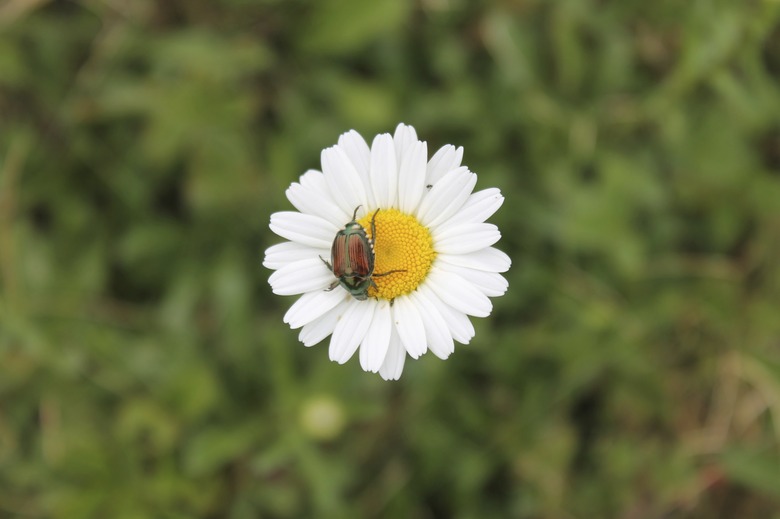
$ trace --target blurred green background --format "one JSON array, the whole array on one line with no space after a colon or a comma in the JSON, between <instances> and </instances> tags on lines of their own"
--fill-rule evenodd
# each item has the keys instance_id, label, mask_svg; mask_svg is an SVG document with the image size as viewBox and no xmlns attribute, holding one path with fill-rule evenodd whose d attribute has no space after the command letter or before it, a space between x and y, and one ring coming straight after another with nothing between
<instances>
[{"instance_id":1,"label":"blurred green background","mask_svg":"<svg viewBox=\"0 0 780 519\"><path fill-rule=\"evenodd\" d=\"M775 0L561 0L282 1L278 0L3 0L0 4L0 518L200 518L393 517L416 518L780 518L780 3ZM402 122L414 125L431 152L447 143L465 146L464 163L480 175L478 189L500 186L508 201L493 219L504 234L499 246L513 257L509 290L488 319L474 319L478 335L444 363L431 355L408 363L401 381L391 384L361 370L355 357L344 367L329 362L325 343L307 351L281 318L294 299L272 295L261 263L264 248L281 240L267 229L270 212L291 209L282 192L308 168L319 168L319 152L352 127L370 139Z\"/></svg>"}]
</instances>

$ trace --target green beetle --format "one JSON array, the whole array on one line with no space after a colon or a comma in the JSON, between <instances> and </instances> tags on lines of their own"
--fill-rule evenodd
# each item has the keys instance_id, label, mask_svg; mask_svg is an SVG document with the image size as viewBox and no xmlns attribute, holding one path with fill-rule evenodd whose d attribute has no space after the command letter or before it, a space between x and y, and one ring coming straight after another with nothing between
<instances>
[{"instance_id":1,"label":"green beetle","mask_svg":"<svg viewBox=\"0 0 780 519\"><path fill-rule=\"evenodd\" d=\"M362 301L368 298L368 288L377 288L372 278L391 274L402 270L395 270L380 274L373 274L375 257L373 247L373 240L367 236L365 229L355 220L359 205L353 212L352 220L346 224L344 228L338 232L333 242L331 250L331 264L320 256L323 262L333 273L337 279L325 290L330 291L334 289L340 284L356 299ZM371 218L371 237L376 236L375 219L379 210L378 208Z\"/></svg>"}]
</instances>

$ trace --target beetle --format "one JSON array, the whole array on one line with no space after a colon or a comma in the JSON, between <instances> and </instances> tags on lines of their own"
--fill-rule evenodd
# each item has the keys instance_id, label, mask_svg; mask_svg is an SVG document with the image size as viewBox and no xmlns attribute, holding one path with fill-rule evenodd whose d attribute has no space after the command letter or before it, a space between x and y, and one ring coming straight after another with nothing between
<instances>
[{"instance_id":1,"label":"beetle","mask_svg":"<svg viewBox=\"0 0 780 519\"><path fill-rule=\"evenodd\" d=\"M340 284L356 299L362 301L367 300L369 287L377 288L372 278L384 276L404 270L394 270L379 274L374 274L374 264L375 258L372 238L376 236L375 219L379 209L374 212L371 221L371 239L367 235L365 229L355 220L359 205L354 211L351 221L346 224L344 228L337 233L332 245L330 263L320 256L321 260L337 278L325 291L330 291L334 289Z\"/></svg>"}]
</instances>

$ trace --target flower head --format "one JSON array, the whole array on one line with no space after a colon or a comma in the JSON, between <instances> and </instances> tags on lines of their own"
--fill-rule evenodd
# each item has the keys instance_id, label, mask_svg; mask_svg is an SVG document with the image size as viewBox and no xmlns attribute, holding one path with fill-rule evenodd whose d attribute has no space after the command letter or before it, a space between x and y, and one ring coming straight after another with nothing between
<instances>
[{"instance_id":1,"label":"flower head","mask_svg":"<svg viewBox=\"0 0 780 519\"><path fill-rule=\"evenodd\" d=\"M322 151L322 171L309 170L285 192L296 211L272 214L270 229L288 241L268 248L263 265L275 271L268 280L277 295L301 295L283 318L294 330L300 328L299 340L309 347L331 335L329 353L331 360L344 364L359 349L360 364L365 371L378 372L385 379L399 379L407 354L416 359L428 350L444 360L454 351L454 341L467 344L475 333L468 316L487 317L493 308L489 297L503 296L509 284L501 274L510 268L509 256L491 246L501 238L496 226L485 222L505 200L498 189L492 188L473 193L477 176L461 164L463 150L447 144L427 160L427 144L419 140L413 127L399 124L394 135L376 135L370 148L355 130L342 134L338 144Z\"/></svg>"}]
</instances>

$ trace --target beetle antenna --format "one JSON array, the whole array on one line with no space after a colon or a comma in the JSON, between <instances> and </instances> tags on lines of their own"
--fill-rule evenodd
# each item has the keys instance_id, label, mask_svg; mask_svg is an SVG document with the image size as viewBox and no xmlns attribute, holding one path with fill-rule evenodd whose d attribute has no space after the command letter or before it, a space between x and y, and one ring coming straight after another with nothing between
<instances>
[{"instance_id":1,"label":"beetle antenna","mask_svg":"<svg viewBox=\"0 0 780 519\"><path fill-rule=\"evenodd\" d=\"M375 239L376 234L375 223L375 219L380 209L378 208L374 213L371 220L371 233L372 251L373 249L373 242Z\"/></svg>"}]
</instances>

